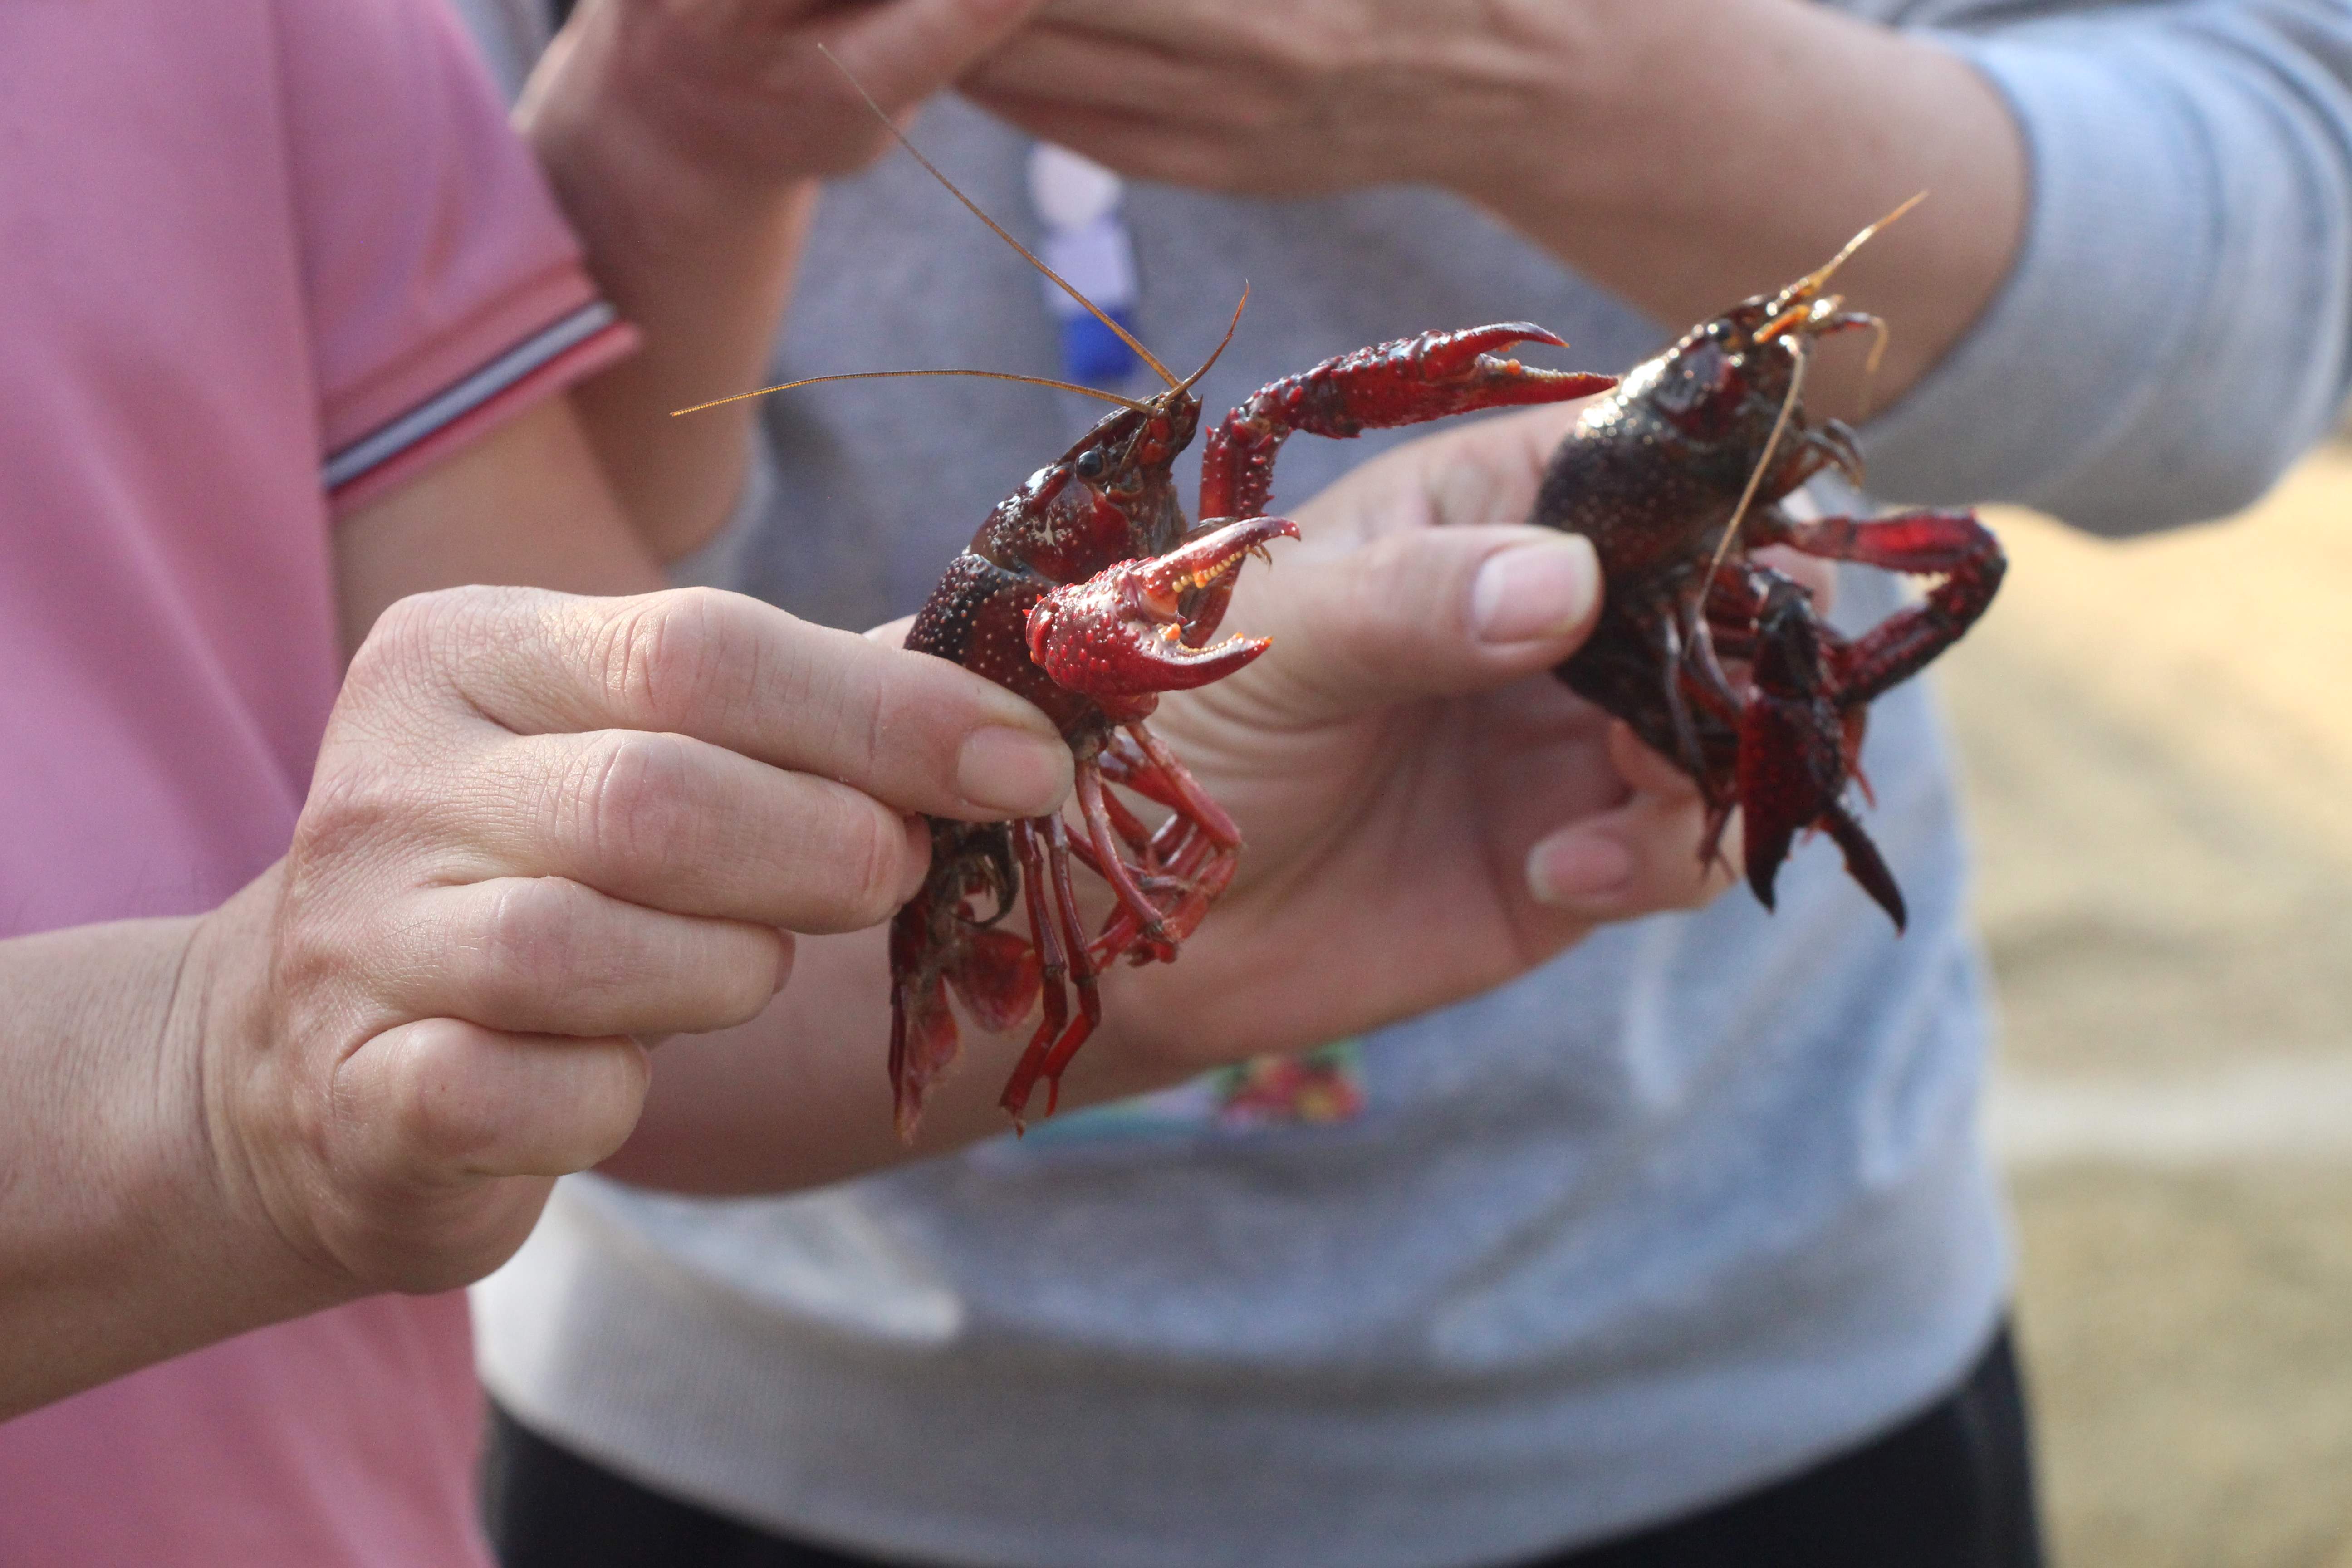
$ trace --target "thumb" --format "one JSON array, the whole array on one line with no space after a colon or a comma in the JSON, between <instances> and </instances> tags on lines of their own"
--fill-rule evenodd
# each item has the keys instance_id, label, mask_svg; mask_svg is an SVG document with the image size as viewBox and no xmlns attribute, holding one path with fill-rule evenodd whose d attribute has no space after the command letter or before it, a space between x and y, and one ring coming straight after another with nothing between
<instances>
[{"instance_id":1,"label":"thumb","mask_svg":"<svg viewBox=\"0 0 2352 1568\"><path fill-rule=\"evenodd\" d=\"M1251 605L1250 630L1274 637L1274 645L1259 666L1270 700L1320 722L1404 699L1450 696L1496 687L1549 668L1572 652L1589 633L1600 603L1600 573L1591 543L1582 537L1525 525L1405 530L1334 552L1296 552L1256 579L1258 604Z\"/></svg>"}]
</instances>

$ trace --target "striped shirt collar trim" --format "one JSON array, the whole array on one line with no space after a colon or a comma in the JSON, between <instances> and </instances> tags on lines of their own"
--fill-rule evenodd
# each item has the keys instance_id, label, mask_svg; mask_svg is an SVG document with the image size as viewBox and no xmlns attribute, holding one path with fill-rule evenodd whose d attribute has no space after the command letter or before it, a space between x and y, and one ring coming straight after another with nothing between
<instances>
[{"instance_id":1,"label":"striped shirt collar trim","mask_svg":"<svg viewBox=\"0 0 2352 1568\"><path fill-rule=\"evenodd\" d=\"M329 457L322 467L322 487L331 492L348 485L486 405L534 373L617 323L617 312L602 300L590 302L518 343L455 384Z\"/></svg>"}]
</instances>

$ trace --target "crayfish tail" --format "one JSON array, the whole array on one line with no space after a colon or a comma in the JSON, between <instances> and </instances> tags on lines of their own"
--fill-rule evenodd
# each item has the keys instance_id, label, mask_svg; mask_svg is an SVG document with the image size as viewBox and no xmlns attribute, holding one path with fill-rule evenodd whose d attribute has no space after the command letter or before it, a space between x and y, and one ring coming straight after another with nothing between
<instances>
[{"instance_id":1,"label":"crayfish tail","mask_svg":"<svg viewBox=\"0 0 2352 1568\"><path fill-rule=\"evenodd\" d=\"M1822 823L1841 848L1848 873L1890 917L1899 935L1906 929L1907 909L1898 886L1876 847L1854 818L1841 806L1833 805Z\"/></svg>"},{"instance_id":2,"label":"crayfish tail","mask_svg":"<svg viewBox=\"0 0 2352 1568\"><path fill-rule=\"evenodd\" d=\"M936 973L927 980L893 986L893 1024L889 1075L894 1099L894 1124L901 1142L911 1145L931 1086L944 1075L961 1053L960 1033L948 1003L945 983Z\"/></svg>"}]
</instances>

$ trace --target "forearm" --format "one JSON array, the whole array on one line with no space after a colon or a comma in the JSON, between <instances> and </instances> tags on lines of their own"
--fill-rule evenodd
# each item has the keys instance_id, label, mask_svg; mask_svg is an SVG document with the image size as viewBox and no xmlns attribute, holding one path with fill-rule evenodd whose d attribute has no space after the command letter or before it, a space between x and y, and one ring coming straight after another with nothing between
<instances>
[{"instance_id":1,"label":"forearm","mask_svg":"<svg viewBox=\"0 0 2352 1568\"><path fill-rule=\"evenodd\" d=\"M209 937L203 920L122 921L0 942L0 996L6 998L6 1043L0 1054L0 1419L158 1360L339 1299L330 1275L306 1267L280 1243L222 1160L206 1104L221 1087L208 1080L201 1047L207 998L192 955Z\"/></svg>"},{"instance_id":2,"label":"forearm","mask_svg":"<svg viewBox=\"0 0 2352 1568\"><path fill-rule=\"evenodd\" d=\"M1848 416L1901 395L1961 337L2008 275L2021 241L2027 174L2019 133L1995 89L1965 62L1941 47L1802 0L1669 0L1598 30L1599 47L1566 26L1534 36L1518 89L1523 135L1492 138L1478 156L1447 171L1447 184L1482 203L1580 271L1675 328L1713 316L1738 299L1776 288L1820 265L1843 239L1919 190L1931 198L1870 243L1841 270L1836 285L1854 307L1882 314L1892 329L1882 363L1865 390L1860 352L1825 353L1806 393L1811 406Z\"/></svg>"},{"instance_id":3,"label":"forearm","mask_svg":"<svg viewBox=\"0 0 2352 1568\"><path fill-rule=\"evenodd\" d=\"M1009 1131L1010 1123L996 1100L1030 1030L993 1036L963 1020L964 1056L927 1101L917 1143L904 1146L894 1133L887 1062L890 981L882 929L799 941L791 980L768 1010L750 1024L722 1033L673 1038L657 1048L646 1110L629 1142L600 1170L622 1180L676 1191L712 1194L792 1191L809 1188L942 1152ZM1128 1033L1133 970L1105 976L1106 1025L1075 1061L1062 1089L1065 1110L1179 1082L1200 1068Z\"/></svg>"},{"instance_id":4,"label":"forearm","mask_svg":"<svg viewBox=\"0 0 2352 1568\"><path fill-rule=\"evenodd\" d=\"M1927 384L1865 432L1874 489L1909 500L2019 500L2102 532L2126 533L2228 514L2251 501L2336 421L2352 371L2352 15L2329 0L2235 0L2224 3L2059 8L2035 18L1989 6L1982 23L1948 37L2002 92L2024 131L2033 172L2029 245L2009 285Z\"/></svg>"},{"instance_id":5,"label":"forearm","mask_svg":"<svg viewBox=\"0 0 2352 1568\"><path fill-rule=\"evenodd\" d=\"M599 457L640 536L660 555L673 559L707 541L727 519L740 490L749 449L752 405L745 404L673 419L671 412L757 386L815 199L816 182L749 171L744 161L679 140L677 114L644 100L645 81L623 69L625 8L592 9L560 39L533 77L516 114L588 252L590 267L607 298L645 335L643 351L574 395Z\"/></svg>"}]
</instances>

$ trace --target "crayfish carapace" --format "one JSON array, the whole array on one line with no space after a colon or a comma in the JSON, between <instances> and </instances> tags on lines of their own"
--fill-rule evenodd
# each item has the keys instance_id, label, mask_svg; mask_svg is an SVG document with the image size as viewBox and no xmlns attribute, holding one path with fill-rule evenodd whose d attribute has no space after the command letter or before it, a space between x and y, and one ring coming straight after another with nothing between
<instances>
[{"instance_id":1,"label":"crayfish carapace","mask_svg":"<svg viewBox=\"0 0 2352 1568\"><path fill-rule=\"evenodd\" d=\"M1605 604L1593 635L1557 672L1571 688L1621 719L1696 782L1710 818L1704 856L1712 859L1732 809L1741 810L1747 879L1766 908L1773 906L1775 877L1797 834L1825 830L1840 847L1849 872L1901 929L1906 909L1895 879L1844 802L1848 782L1864 784L1858 764L1869 701L1926 666L1984 613L2006 569L1999 542L1969 512L1917 510L1874 518L1795 519L1778 503L1828 468L1861 484L1864 468L1853 432L1838 421L1811 421L1799 400L1811 343L1822 336L1885 325L1822 290L1832 272L1908 204L1860 233L1827 264L1775 294L1747 300L1626 374L1616 389L1585 410L1549 463L1533 521L1591 537L1602 564ZM1803 587L1751 558L1755 550L1778 543L1819 557L1940 578L1921 602L1851 640L1822 622Z\"/></svg>"},{"instance_id":2,"label":"crayfish carapace","mask_svg":"<svg viewBox=\"0 0 2352 1568\"><path fill-rule=\"evenodd\" d=\"M929 872L889 928L892 1014L889 1073L899 1134L911 1139L927 1093L961 1049L950 994L986 1028L1013 1029L1042 1001L1043 1014L1000 1099L1018 1126L1041 1080L1052 1114L1062 1072L1102 1017L1097 976L1114 961L1171 961L1234 874L1242 842L1235 825L1144 724L1162 692L1197 688L1241 669L1265 650L1267 639L1234 638L1212 646L1244 562L1296 525L1264 514L1277 449L1296 431L1339 438L1471 411L1584 397L1614 385L1614 377L1533 368L1500 352L1523 341L1564 347L1560 338L1526 322L1425 334L1339 355L1259 389L1215 426L1203 450L1199 527L1188 526L1177 497L1172 467L1197 432L1202 405L1191 390L1209 365L1181 380L1129 333L991 220L892 125L900 144L962 205L1128 344L1165 386L1144 399L1045 381L1118 406L994 508L919 612L905 646L952 660L1026 697L1056 722L1075 755L1075 824L1057 815L995 825L932 818ZM1114 906L1090 937L1073 885L1074 858L1109 884ZM1170 814L1153 828L1106 785L1126 788ZM909 371L861 375L962 374L1038 383L1045 379L983 371ZM1002 928L1017 902L1025 908L1027 939Z\"/></svg>"}]
</instances>

